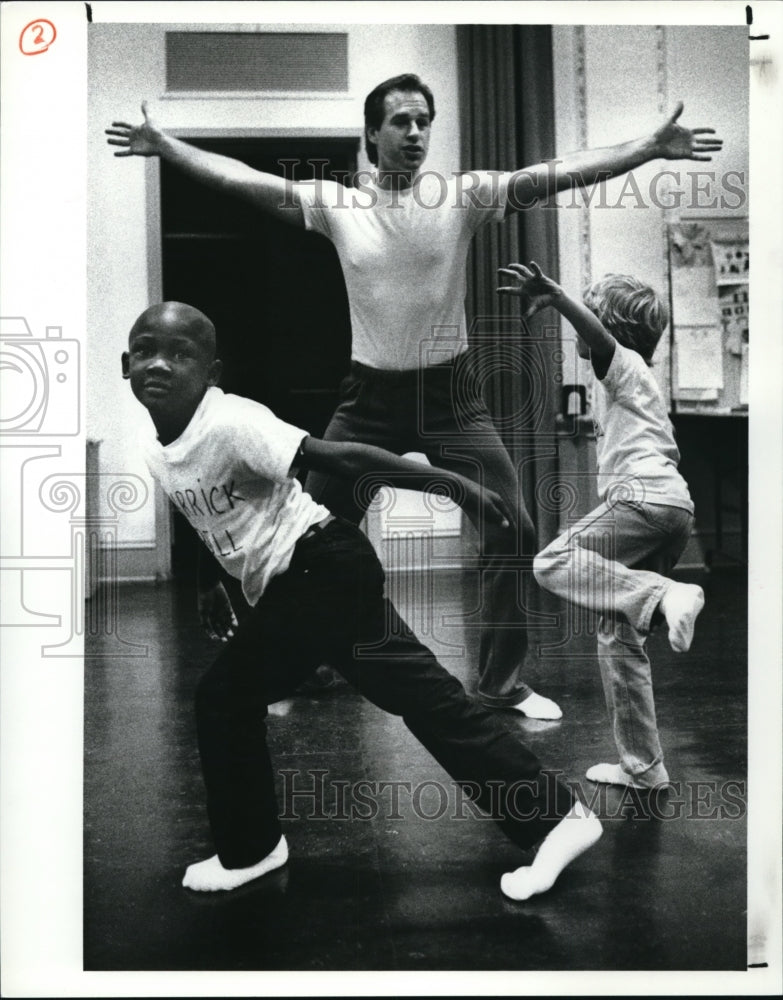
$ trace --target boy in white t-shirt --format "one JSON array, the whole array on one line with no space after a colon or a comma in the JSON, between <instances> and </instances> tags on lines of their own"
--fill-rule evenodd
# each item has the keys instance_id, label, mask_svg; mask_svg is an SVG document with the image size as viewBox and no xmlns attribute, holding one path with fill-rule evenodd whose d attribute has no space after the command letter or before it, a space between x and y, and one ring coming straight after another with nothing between
<instances>
[{"instance_id":1,"label":"boy in white t-shirt","mask_svg":"<svg viewBox=\"0 0 783 1000\"><path fill-rule=\"evenodd\" d=\"M678 652L688 651L704 597L701 587L672 581L667 577L686 545L693 523L693 506L686 483L678 471L679 454L663 397L650 369L653 353L668 322L667 309L654 291L633 277L612 274L590 286L578 304L532 262L529 268L515 263L499 271L515 283L498 288L501 293L521 296L525 319L551 304L576 330L580 358L589 358L596 378L592 406L597 441L598 491L602 503L542 551L534 560L534 573L541 586L579 606L601 612L597 650L607 704L620 762L594 765L585 774L589 780L648 789L668 781L656 724L650 665L646 650L647 635L657 620L666 619L671 647Z\"/></svg>"},{"instance_id":2,"label":"boy in white t-shirt","mask_svg":"<svg viewBox=\"0 0 783 1000\"><path fill-rule=\"evenodd\" d=\"M200 891L233 889L286 863L288 853L278 817L273 770L266 744L266 707L290 693L307 673L325 659L376 705L403 718L409 729L480 807L490 813L513 842L526 849L543 840L533 863L503 876L500 888L513 899L524 899L549 889L563 868L599 839L601 824L552 773L548 775L508 722L467 696L462 686L413 635L384 596L384 573L371 545L360 530L313 501L293 475L300 467L346 477L362 490L383 483L424 490L448 490L474 521L508 525L508 515L499 496L454 473L428 467L361 443L320 441L277 419L265 405L221 392L214 327L202 313L186 304L169 302L150 307L134 322L123 358L123 375L151 417L158 436L147 447L148 467L224 569L239 580L252 610L238 627L222 583L215 582L201 609L206 624L227 644L199 683L196 698L197 731L211 830L217 854L188 868L182 885Z\"/></svg>"}]
</instances>

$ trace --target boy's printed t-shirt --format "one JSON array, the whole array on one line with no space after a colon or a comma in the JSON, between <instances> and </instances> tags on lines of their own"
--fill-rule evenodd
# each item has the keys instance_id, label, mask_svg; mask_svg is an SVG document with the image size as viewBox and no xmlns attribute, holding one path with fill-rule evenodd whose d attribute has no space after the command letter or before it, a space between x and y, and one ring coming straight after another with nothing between
<instances>
[{"instance_id":1,"label":"boy's printed t-shirt","mask_svg":"<svg viewBox=\"0 0 783 1000\"><path fill-rule=\"evenodd\" d=\"M595 378L592 396L592 414L595 427L598 470L598 493L601 498L626 499L680 507L693 512L694 508L686 483L677 468L680 456L674 438L673 430L660 389L649 367L640 355L618 343L604 379Z\"/></svg>"},{"instance_id":2,"label":"boy's printed t-shirt","mask_svg":"<svg viewBox=\"0 0 783 1000\"><path fill-rule=\"evenodd\" d=\"M315 502L289 473L299 446L308 433L280 420L264 405L210 386L183 434L165 447L155 438L146 445L145 456L151 472L175 505L185 515L202 540L230 575L241 581L244 594L250 604L255 606L271 578L287 570L296 543L309 527L327 517L328 510Z\"/></svg>"},{"instance_id":3,"label":"boy's printed t-shirt","mask_svg":"<svg viewBox=\"0 0 783 1000\"><path fill-rule=\"evenodd\" d=\"M483 224L504 219L509 173L472 171L446 178L432 171L424 171L408 189L392 190L377 186L373 179L351 189L332 181L299 182L294 186L302 206L306 227L324 235L335 245L345 278L351 314L352 359L370 367L391 370L410 370L445 363L468 347L464 305L466 290L466 257L472 237Z\"/></svg>"}]
</instances>

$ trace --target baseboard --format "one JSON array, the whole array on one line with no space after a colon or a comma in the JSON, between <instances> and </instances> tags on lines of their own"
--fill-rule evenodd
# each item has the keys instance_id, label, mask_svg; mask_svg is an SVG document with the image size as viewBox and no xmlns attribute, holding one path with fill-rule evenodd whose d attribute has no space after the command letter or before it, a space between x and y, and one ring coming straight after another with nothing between
<instances>
[{"instance_id":1,"label":"baseboard","mask_svg":"<svg viewBox=\"0 0 783 1000\"><path fill-rule=\"evenodd\" d=\"M462 541L457 536L442 535L430 538L426 545L421 538L415 541L408 540L394 552L387 539L383 539L381 557L386 572L390 574L417 573L458 574L464 572ZM723 532L722 548L717 551L715 532L694 533L677 565L678 570L704 569L716 562L743 563L744 559L741 533L737 530ZM147 543L139 545L125 545L113 547L114 571L118 583L157 582L171 578L161 572L159 554L155 545ZM108 581L106 553L104 549L101 564L103 571L98 577L98 582L104 583Z\"/></svg>"},{"instance_id":2,"label":"baseboard","mask_svg":"<svg viewBox=\"0 0 783 1000\"><path fill-rule=\"evenodd\" d=\"M97 576L97 583L110 583L108 570L118 583L158 582L171 577L160 572L160 560L158 550L154 544L147 543L138 545L126 544L111 547L111 557L108 550L104 549L101 554L101 571ZM89 596L93 588L88 588Z\"/></svg>"}]
</instances>

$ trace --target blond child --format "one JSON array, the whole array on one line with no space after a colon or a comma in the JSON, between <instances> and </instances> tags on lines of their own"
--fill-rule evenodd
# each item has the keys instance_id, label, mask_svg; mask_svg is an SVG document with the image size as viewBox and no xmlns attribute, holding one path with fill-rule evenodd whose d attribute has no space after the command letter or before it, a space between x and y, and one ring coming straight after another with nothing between
<instances>
[{"instance_id":1,"label":"blond child","mask_svg":"<svg viewBox=\"0 0 783 1000\"><path fill-rule=\"evenodd\" d=\"M675 582L668 577L688 541L693 521L693 504L685 481L678 471L679 454L662 394L650 370L653 354L668 322L667 308L653 290L631 276L611 274L590 286L579 304L532 262L529 267L514 263L500 271L513 282L498 289L503 294L520 296L525 319L549 305L556 309L576 330L579 355L590 360L596 378L591 409L595 425L600 505L548 545L534 560L534 575L541 586L576 605L599 612L598 653L602 682L620 762L596 764L585 775L591 781L648 788L669 781L657 728L647 638L657 620L666 619L671 647L678 652L688 651L704 597L701 587Z\"/></svg>"}]
</instances>

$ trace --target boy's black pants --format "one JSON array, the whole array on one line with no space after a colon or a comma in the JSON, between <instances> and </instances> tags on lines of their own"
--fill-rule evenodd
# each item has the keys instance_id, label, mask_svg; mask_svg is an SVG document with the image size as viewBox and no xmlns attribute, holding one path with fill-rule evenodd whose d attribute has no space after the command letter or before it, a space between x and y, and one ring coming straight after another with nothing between
<instances>
[{"instance_id":1,"label":"boy's black pants","mask_svg":"<svg viewBox=\"0 0 783 1000\"><path fill-rule=\"evenodd\" d=\"M505 833L523 849L536 844L573 805L573 793L542 772L538 760L513 731L511 723L468 697L462 686L413 635L383 595L384 573L371 544L357 527L339 519L299 540L289 569L270 583L264 595L199 683L196 696L198 741L207 793L208 815L217 852L225 868L245 868L261 860L277 843L281 835L272 764L267 750L265 721L268 705L290 694L307 673L323 661L331 664L370 701L388 712L402 716L404 723L456 782L469 783L478 805L497 817Z\"/></svg>"}]
</instances>

